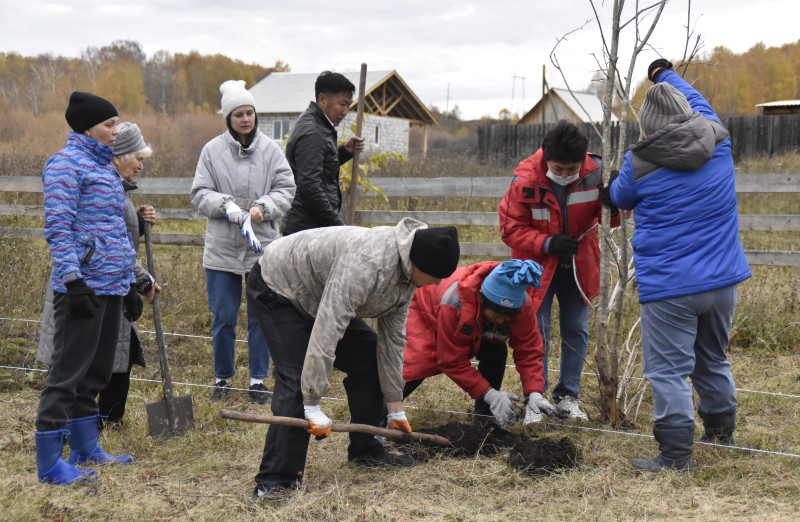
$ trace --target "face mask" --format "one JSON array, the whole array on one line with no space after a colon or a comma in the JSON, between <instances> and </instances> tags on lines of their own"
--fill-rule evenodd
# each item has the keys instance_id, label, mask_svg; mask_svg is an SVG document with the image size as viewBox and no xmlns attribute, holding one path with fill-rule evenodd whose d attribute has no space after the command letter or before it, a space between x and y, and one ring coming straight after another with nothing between
<instances>
[{"instance_id":1,"label":"face mask","mask_svg":"<svg viewBox=\"0 0 800 522\"><path fill-rule=\"evenodd\" d=\"M570 184L579 178L579 173L566 177L561 177L554 174L548 169L546 176L552 181L560 185L565 186Z\"/></svg>"}]
</instances>

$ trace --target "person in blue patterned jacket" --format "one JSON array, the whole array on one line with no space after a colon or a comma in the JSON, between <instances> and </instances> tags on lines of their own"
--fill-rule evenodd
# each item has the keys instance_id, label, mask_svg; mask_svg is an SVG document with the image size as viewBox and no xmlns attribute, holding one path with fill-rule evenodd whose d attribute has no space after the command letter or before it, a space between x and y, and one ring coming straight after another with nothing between
<instances>
[{"instance_id":1,"label":"person in blue patterned jacket","mask_svg":"<svg viewBox=\"0 0 800 522\"><path fill-rule=\"evenodd\" d=\"M40 397L36 421L36 458L39 481L57 484L70 484L95 475L92 470L74 467L86 463L131 463L130 455L112 456L98 446L98 407L95 397L110 379L117 341L121 313L134 320L141 315L143 303L132 285L135 281L133 268L136 256L124 221L125 199L123 186L111 162L117 131L118 113L110 102L95 95L76 91L71 94L65 117L72 130L65 147L48 160L43 171L45 233L52 259L51 285L54 292L54 329L52 363ZM68 462L62 458L64 434L70 446Z\"/></svg>"},{"instance_id":2,"label":"person in blue patterned jacket","mask_svg":"<svg viewBox=\"0 0 800 522\"><path fill-rule=\"evenodd\" d=\"M648 78L655 84L648 89L639 113L644 139L627 152L619 176L607 190L613 203L621 209L633 209L636 221L633 246L641 312L643 375L651 383L655 417L653 431L661 453L650 459L634 458L630 463L638 469L657 472L666 469L691 472L695 425L692 387L699 393L698 409L705 428L701 441L733 444L737 403L734 383L726 353L737 297L737 284L752 276L739 238L735 176L729 133L702 95L672 70L672 63L660 58L649 65Z\"/></svg>"}]
</instances>

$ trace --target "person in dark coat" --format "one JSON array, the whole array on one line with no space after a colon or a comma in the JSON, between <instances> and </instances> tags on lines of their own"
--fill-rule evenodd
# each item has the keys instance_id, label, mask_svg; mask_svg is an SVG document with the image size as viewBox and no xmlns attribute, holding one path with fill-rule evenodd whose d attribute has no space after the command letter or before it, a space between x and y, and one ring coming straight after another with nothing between
<instances>
[{"instance_id":1,"label":"person in dark coat","mask_svg":"<svg viewBox=\"0 0 800 522\"><path fill-rule=\"evenodd\" d=\"M638 115L645 138L626 153L622 169L608 190L613 203L623 209L633 209L636 222L633 245L641 308L643 375L651 383L654 407L654 435L661 453L650 459L635 458L630 461L638 469L650 471L673 470L691 472L695 425L692 387L699 393L698 410L706 428L701 440L733 445L737 403L735 387L726 353L737 297L737 284L752 276L739 237L735 176L729 133L702 95L672 70L672 63L659 58L648 67L648 78L656 84L648 89Z\"/></svg>"},{"instance_id":2,"label":"person in dark coat","mask_svg":"<svg viewBox=\"0 0 800 522\"><path fill-rule=\"evenodd\" d=\"M364 138L352 135L344 144L337 144L337 127L346 116L353 101L355 86L342 74L325 71L319 75L315 83L315 98L298 120L287 141L286 156L293 172L296 185L296 193L290 209L283 220L281 232L285 235L312 228L344 225L339 215L342 199L339 183L339 167L350 160L356 150L364 151Z\"/></svg>"}]
</instances>

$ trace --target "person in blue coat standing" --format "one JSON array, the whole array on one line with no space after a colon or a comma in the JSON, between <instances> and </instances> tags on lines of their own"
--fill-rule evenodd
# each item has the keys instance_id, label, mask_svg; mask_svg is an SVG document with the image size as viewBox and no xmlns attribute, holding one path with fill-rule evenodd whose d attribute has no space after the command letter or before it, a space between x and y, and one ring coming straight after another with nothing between
<instances>
[{"instance_id":1,"label":"person in blue coat standing","mask_svg":"<svg viewBox=\"0 0 800 522\"><path fill-rule=\"evenodd\" d=\"M637 226L633 236L634 260L639 289L644 377L651 383L654 406L654 434L661 453L650 459L635 458L630 461L638 469L650 471L669 469L690 472L695 428L692 385L699 395L698 407L705 429L700 440L733 445L737 403L735 387L726 353L737 297L737 284L752 276L739 237L735 177L729 133L703 96L672 70L672 63L660 58L649 65L648 78L655 84L648 89L639 114L644 139L627 152L620 173L607 190L616 207L633 210Z\"/></svg>"}]
</instances>

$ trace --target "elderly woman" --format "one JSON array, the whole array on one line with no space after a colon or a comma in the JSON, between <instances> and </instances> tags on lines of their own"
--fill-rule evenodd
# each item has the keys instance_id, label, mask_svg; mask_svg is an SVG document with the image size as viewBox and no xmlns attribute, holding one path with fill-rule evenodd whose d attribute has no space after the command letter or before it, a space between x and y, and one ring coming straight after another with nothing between
<instances>
[{"instance_id":1,"label":"elderly woman","mask_svg":"<svg viewBox=\"0 0 800 522\"><path fill-rule=\"evenodd\" d=\"M208 142L202 150L191 190L191 200L196 209L207 218L203 264L206 274L209 307L212 314L212 340L215 382L210 400L225 400L232 393L230 380L235 374L235 331L242 298L242 283L259 258L262 248L279 237L278 222L290 207L295 193L295 182L289 165L278 145L258 130L254 99L242 80L229 80L220 85L222 114L227 123L227 131ZM252 402L265 405L270 399L263 381L268 374L270 357L267 344L248 306L249 395Z\"/></svg>"},{"instance_id":2,"label":"elderly woman","mask_svg":"<svg viewBox=\"0 0 800 522\"><path fill-rule=\"evenodd\" d=\"M45 380L38 407L36 422L36 459L39 481L57 484L70 484L95 474L91 470L74 467L87 462L104 463L131 463L131 456L110 456L98 444L98 407L95 397L108 382L111 375L122 309L134 320L141 314L142 304L134 288L133 268L136 254L128 237L124 219L125 197L119 176L112 165L113 147L119 134L117 110L109 101L95 95L76 91L72 93L65 116L72 129L65 148L48 159L43 171L45 233L52 259L51 285L53 292L53 346L50 369ZM68 462L62 458L64 434L68 437L70 449Z\"/></svg>"}]
</instances>

